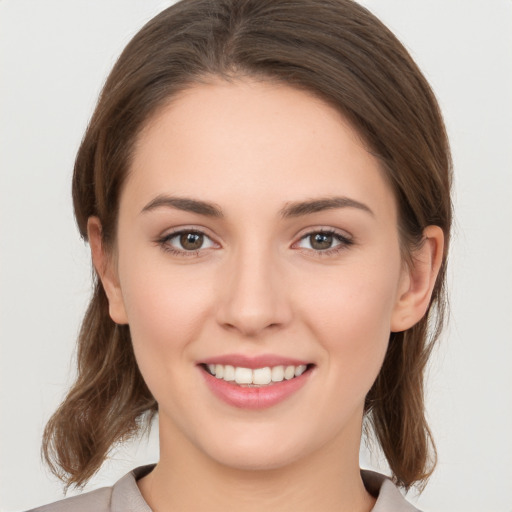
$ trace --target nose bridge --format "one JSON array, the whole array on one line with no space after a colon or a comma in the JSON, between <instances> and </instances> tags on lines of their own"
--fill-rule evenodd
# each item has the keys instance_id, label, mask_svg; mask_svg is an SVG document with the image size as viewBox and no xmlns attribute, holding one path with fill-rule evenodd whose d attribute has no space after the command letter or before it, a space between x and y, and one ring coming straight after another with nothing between
<instances>
[{"instance_id":1,"label":"nose bridge","mask_svg":"<svg viewBox=\"0 0 512 512\"><path fill-rule=\"evenodd\" d=\"M220 283L224 290L219 319L224 326L235 329L247 336L256 336L267 328L282 326L288 322L290 317L290 306L288 302L283 272L281 272L277 254L271 247L263 247L257 243L248 243L239 247L233 253L228 264L226 283Z\"/></svg>"}]
</instances>

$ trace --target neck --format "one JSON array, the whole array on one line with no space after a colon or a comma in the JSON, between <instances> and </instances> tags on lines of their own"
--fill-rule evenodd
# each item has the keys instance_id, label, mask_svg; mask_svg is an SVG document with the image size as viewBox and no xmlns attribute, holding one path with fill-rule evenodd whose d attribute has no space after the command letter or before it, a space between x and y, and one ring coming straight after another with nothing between
<instances>
[{"instance_id":1,"label":"neck","mask_svg":"<svg viewBox=\"0 0 512 512\"><path fill-rule=\"evenodd\" d=\"M250 470L228 467L208 457L190 444L186 439L163 434L161 425L161 460L150 474L140 480L138 484L143 496L154 512L178 512L194 510L207 510L211 512L224 512L233 508L240 512L253 512L265 510L278 510L284 512L293 512L317 510L335 510L339 512L370 512L376 500L365 490L359 471L359 442L355 450L350 442L351 449L340 439L308 456L279 468Z\"/></svg>"}]
</instances>

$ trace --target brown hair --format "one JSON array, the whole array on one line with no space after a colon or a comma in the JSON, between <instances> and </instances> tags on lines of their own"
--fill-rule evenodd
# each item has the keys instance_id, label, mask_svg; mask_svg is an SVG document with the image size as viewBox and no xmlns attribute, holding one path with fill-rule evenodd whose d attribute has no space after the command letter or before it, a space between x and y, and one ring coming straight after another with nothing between
<instances>
[{"instance_id":1,"label":"brown hair","mask_svg":"<svg viewBox=\"0 0 512 512\"><path fill-rule=\"evenodd\" d=\"M451 164L448 142L437 102L425 78L395 36L365 8L350 0L183 0L154 17L127 45L108 78L77 155L73 180L73 197L77 222L82 236L87 239L87 219L97 215L102 223L104 242L108 248L115 240L120 191L129 169L134 141L151 116L171 97L188 86L214 76L227 78L248 76L277 81L309 91L333 105L356 127L371 152L380 160L396 196L399 212L399 226L405 258L421 240L424 227L435 224L443 229L446 242L444 257L427 315L410 330L392 334L383 367L366 400L365 415L383 449L396 482L406 488L415 483L425 482L435 466L435 450L424 412L423 376L427 361L443 322L445 269L451 219ZM45 428L43 454L51 469L70 485L82 485L98 470L112 446L148 426L158 407L138 369L132 349L128 326L118 326L110 319L106 294L96 277L94 292L78 339L78 377L64 401Z\"/></svg>"}]
</instances>

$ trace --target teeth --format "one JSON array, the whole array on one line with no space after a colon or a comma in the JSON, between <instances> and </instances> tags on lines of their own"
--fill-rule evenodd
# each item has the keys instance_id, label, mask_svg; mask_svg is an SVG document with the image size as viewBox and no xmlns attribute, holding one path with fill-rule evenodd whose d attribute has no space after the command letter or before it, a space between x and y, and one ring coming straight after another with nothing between
<instances>
[{"instance_id":1,"label":"teeth","mask_svg":"<svg viewBox=\"0 0 512 512\"><path fill-rule=\"evenodd\" d=\"M209 372L217 378L230 382L234 381L240 385L254 385L258 386L265 385L286 380L290 380L303 374L308 369L306 365L295 366L291 365L285 367L281 365L273 367L267 367L255 369L251 369L242 367L234 367L230 365L211 364L207 366Z\"/></svg>"},{"instance_id":2,"label":"teeth","mask_svg":"<svg viewBox=\"0 0 512 512\"><path fill-rule=\"evenodd\" d=\"M235 370L235 380L237 384L252 384L253 382L253 373L251 369L241 367L237 367Z\"/></svg>"},{"instance_id":3,"label":"teeth","mask_svg":"<svg viewBox=\"0 0 512 512\"><path fill-rule=\"evenodd\" d=\"M300 365L296 367L294 373L295 377L297 377L303 374L307 367L306 365Z\"/></svg>"},{"instance_id":4,"label":"teeth","mask_svg":"<svg viewBox=\"0 0 512 512\"><path fill-rule=\"evenodd\" d=\"M266 368L262 368L253 370L253 374L252 381L253 384L261 385L265 385L270 383L272 379L271 378L271 369L268 367L264 367Z\"/></svg>"},{"instance_id":5,"label":"teeth","mask_svg":"<svg viewBox=\"0 0 512 512\"><path fill-rule=\"evenodd\" d=\"M284 378L285 380L289 380L293 378L295 375L295 367L293 366L287 366L284 371Z\"/></svg>"},{"instance_id":6,"label":"teeth","mask_svg":"<svg viewBox=\"0 0 512 512\"><path fill-rule=\"evenodd\" d=\"M271 372L271 376L272 382L281 382L284 378L284 366L277 366L272 368Z\"/></svg>"},{"instance_id":7,"label":"teeth","mask_svg":"<svg viewBox=\"0 0 512 512\"><path fill-rule=\"evenodd\" d=\"M234 367L230 365L225 365L224 368L223 379L227 381L234 381L235 379L235 369Z\"/></svg>"}]
</instances>

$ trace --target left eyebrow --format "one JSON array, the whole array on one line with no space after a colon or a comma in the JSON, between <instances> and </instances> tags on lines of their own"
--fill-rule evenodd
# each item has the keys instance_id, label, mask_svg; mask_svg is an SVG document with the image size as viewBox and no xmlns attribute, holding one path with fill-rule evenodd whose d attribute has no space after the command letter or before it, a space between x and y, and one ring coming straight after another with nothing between
<instances>
[{"instance_id":1,"label":"left eyebrow","mask_svg":"<svg viewBox=\"0 0 512 512\"><path fill-rule=\"evenodd\" d=\"M366 212L374 216L373 211L365 204L347 197L340 197L336 196L309 200L305 201L288 203L280 212L281 216L284 218L296 217L315 213L330 209L347 208L355 208Z\"/></svg>"},{"instance_id":2,"label":"left eyebrow","mask_svg":"<svg viewBox=\"0 0 512 512\"><path fill-rule=\"evenodd\" d=\"M190 198L182 197L177 197L162 195L160 195L151 201L142 209L141 214L159 208L171 208L189 212L191 212L210 217L218 217L222 218L224 216L222 210L215 204Z\"/></svg>"}]
</instances>

